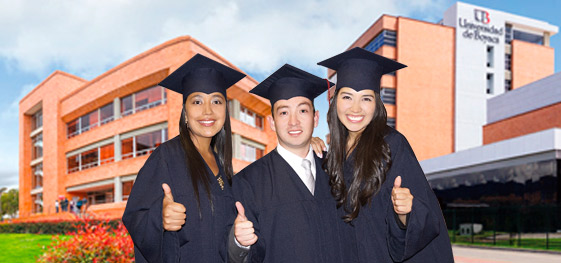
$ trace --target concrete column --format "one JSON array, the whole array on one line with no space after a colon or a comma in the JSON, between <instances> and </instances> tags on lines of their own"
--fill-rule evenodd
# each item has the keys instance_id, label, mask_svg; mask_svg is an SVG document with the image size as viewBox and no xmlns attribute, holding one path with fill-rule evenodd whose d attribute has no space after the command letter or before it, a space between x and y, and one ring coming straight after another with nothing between
<instances>
[{"instance_id":1,"label":"concrete column","mask_svg":"<svg viewBox=\"0 0 561 263\"><path fill-rule=\"evenodd\" d=\"M238 120L240 119L240 102L237 100L233 99L232 102L232 111L230 113L231 117Z\"/></svg>"},{"instance_id":2,"label":"concrete column","mask_svg":"<svg viewBox=\"0 0 561 263\"><path fill-rule=\"evenodd\" d=\"M121 118L121 114L120 109L121 111L120 98L118 97L116 98L115 98L113 102L114 114L114 118L115 120Z\"/></svg>"},{"instance_id":3,"label":"concrete column","mask_svg":"<svg viewBox=\"0 0 561 263\"><path fill-rule=\"evenodd\" d=\"M118 176L114 178L114 202L122 202L123 200L123 195L121 178L122 177Z\"/></svg>"},{"instance_id":4,"label":"concrete column","mask_svg":"<svg viewBox=\"0 0 561 263\"><path fill-rule=\"evenodd\" d=\"M118 134L114 136L114 161L116 162L122 160L122 152L120 139L120 135Z\"/></svg>"},{"instance_id":5,"label":"concrete column","mask_svg":"<svg viewBox=\"0 0 561 263\"><path fill-rule=\"evenodd\" d=\"M233 152L233 158L237 159L241 159L241 148L240 150L241 144L241 136L238 134L232 134Z\"/></svg>"},{"instance_id":6,"label":"concrete column","mask_svg":"<svg viewBox=\"0 0 561 263\"><path fill-rule=\"evenodd\" d=\"M549 32L545 32L543 37L544 41L544 46L548 46L549 48L550 44L550 34Z\"/></svg>"}]
</instances>

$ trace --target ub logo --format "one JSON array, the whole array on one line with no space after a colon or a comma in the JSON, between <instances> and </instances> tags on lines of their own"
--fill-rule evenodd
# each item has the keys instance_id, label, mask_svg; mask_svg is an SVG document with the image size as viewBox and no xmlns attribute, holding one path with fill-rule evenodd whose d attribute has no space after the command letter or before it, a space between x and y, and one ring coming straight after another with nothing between
<instances>
[{"instance_id":1,"label":"ub logo","mask_svg":"<svg viewBox=\"0 0 561 263\"><path fill-rule=\"evenodd\" d=\"M479 9L474 9L474 17L476 21L481 22L485 24L488 24L490 21L489 14L487 11Z\"/></svg>"}]
</instances>

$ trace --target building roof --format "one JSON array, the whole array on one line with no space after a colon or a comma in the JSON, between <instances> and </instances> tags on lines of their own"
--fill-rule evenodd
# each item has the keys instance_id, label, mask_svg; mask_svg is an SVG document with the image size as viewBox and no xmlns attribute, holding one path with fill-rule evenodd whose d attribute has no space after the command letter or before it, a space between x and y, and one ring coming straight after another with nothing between
<instances>
[{"instance_id":1,"label":"building roof","mask_svg":"<svg viewBox=\"0 0 561 263\"><path fill-rule=\"evenodd\" d=\"M487 100L487 124L493 123L525 113L545 107L549 105L556 104L561 102L561 72L559 72L516 89L494 97Z\"/></svg>"},{"instance_id":2,"label":"building roof","mask_svg":"<svg viewBox=\"0 0 561 263\"><path fill-rule=\"evenodd\" d=\"M420 163L424 172L429 180L443 177L456 175L462 172L473 172L485 170L498 166L504 166L505 162L511 164L528 162L528 160L538 161L540 160L561 158L561 129L557 128L553 128L538 132L481 146L430 159L422 161Z\"/></svg>"}]
</instances>

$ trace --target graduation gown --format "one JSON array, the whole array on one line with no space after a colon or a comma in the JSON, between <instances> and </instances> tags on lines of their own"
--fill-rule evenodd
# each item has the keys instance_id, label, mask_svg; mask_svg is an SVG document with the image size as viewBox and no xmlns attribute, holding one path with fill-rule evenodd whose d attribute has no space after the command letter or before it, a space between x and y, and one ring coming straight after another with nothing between
<instances>
[{"instance_id":1,"label":"graduation gown","mask_svg":"<svg viewBox=\"0 0 561 263\"><path fill-rule=\"evenodd\" d=\"M330 193L327 174L321 168L321 160L315 156L316 168L315 194L313 196L300 178L287 162L275 150L254 162L234 176L232 185L235 198L243 204L246 216L253 224L258 241L251 246L248 256L248 262L341 262L337 224L339 220L335 202Z\"/></svg>"},{"instance_id":2,"label":"graduation gown","mask_svg":"<svg viewBox=\"0 0 561 263\"><path fill-rule=\"evenodd\" d=\"M123 218L123 222L131 236L134 243L136 262L227 262L227 241L228 227L237 215L230 186L227 182L223 169L217 159L219 167L219 172L225 182L223 191L212 172L207 166L209 176L211 195L213 202L213 212L203 185L199 184L200 216L190 177L185 160L185 154L178 136L159 146L150 156L138 174L127 203ZM186 209L186 222L179 231L164 231L162 220L162 205L164 194L161 184L166 182L170 187L175 201L184 205Z\"/></svg>"},{"instance_id":3,"label":"graduation gown","mask_svg":"<svg viewBox=\"0 0 561 263\"><path fill-rule=\"evenodd\" d=\"M371 204L361 207L358 217L353 220L352 224L341 222L339 228L344 241L346 262L453 262L452 250L445 222L437 199L429 185L412 149L404 136L394 129L388 127L389 132L384 139L391 149L392 164L386 175L386 179L378 193L373 198ZM406 229L401 229L398 225L392 203L391 196L394 181L397 176L402 176L402 187L409 188L411 193L414 197L411 211L407 219ZM344 163L344 178L348 189L353 179L354 153ZM339 208L339 215L345 215L343 208Z\"/></svg>"}]
</instances>

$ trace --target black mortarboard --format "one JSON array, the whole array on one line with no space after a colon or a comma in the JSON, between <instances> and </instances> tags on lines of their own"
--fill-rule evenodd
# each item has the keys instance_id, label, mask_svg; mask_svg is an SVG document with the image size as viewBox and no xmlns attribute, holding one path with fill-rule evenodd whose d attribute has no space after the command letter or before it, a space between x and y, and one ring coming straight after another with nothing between
<instances>
[{"instance_id":1,"label":"black mortarboard","mask_svg":"<svg viewBox=\"0 0 561 263\"><path fill-rule=\"evenodd\" d=\"M179 93L183 94L183 103L189 95L194 92L202 92L208 94L216 92L221 92L226 99L226 89L245 77L246 75L231 68L206 57L200 54L197 54L172 73L169 76L159 83L159 85Z\"/></svg>"},{"instance_id":2,"label":"black mortarboard","mask_svg":"<svg viewBox=\"0 0 561 263\"><path fill-rule=\"evenodd\" d=\"M334 84L305 71L288 64L287 63L264 80L249 92L268 99L269 99L272 108L276 101L289 99L293 97L302 96L308 98L313 102L315 98L321 94Z\"/></svg>"},{"instance_id":3,"label":"black mortarboard","mask_svg":"<svg viewBox=\"0 0 561 263\"><path fill-rule=\"evenodd\" d=\"M378 93L380 92L380 83L382 75L398 70L407 66L395 61L360 48L356 47L323 61L318 63L318 64L337 71L337 89L348 87L358 91L366 89L371 89Z\"/></svg>"}]
</instances>

